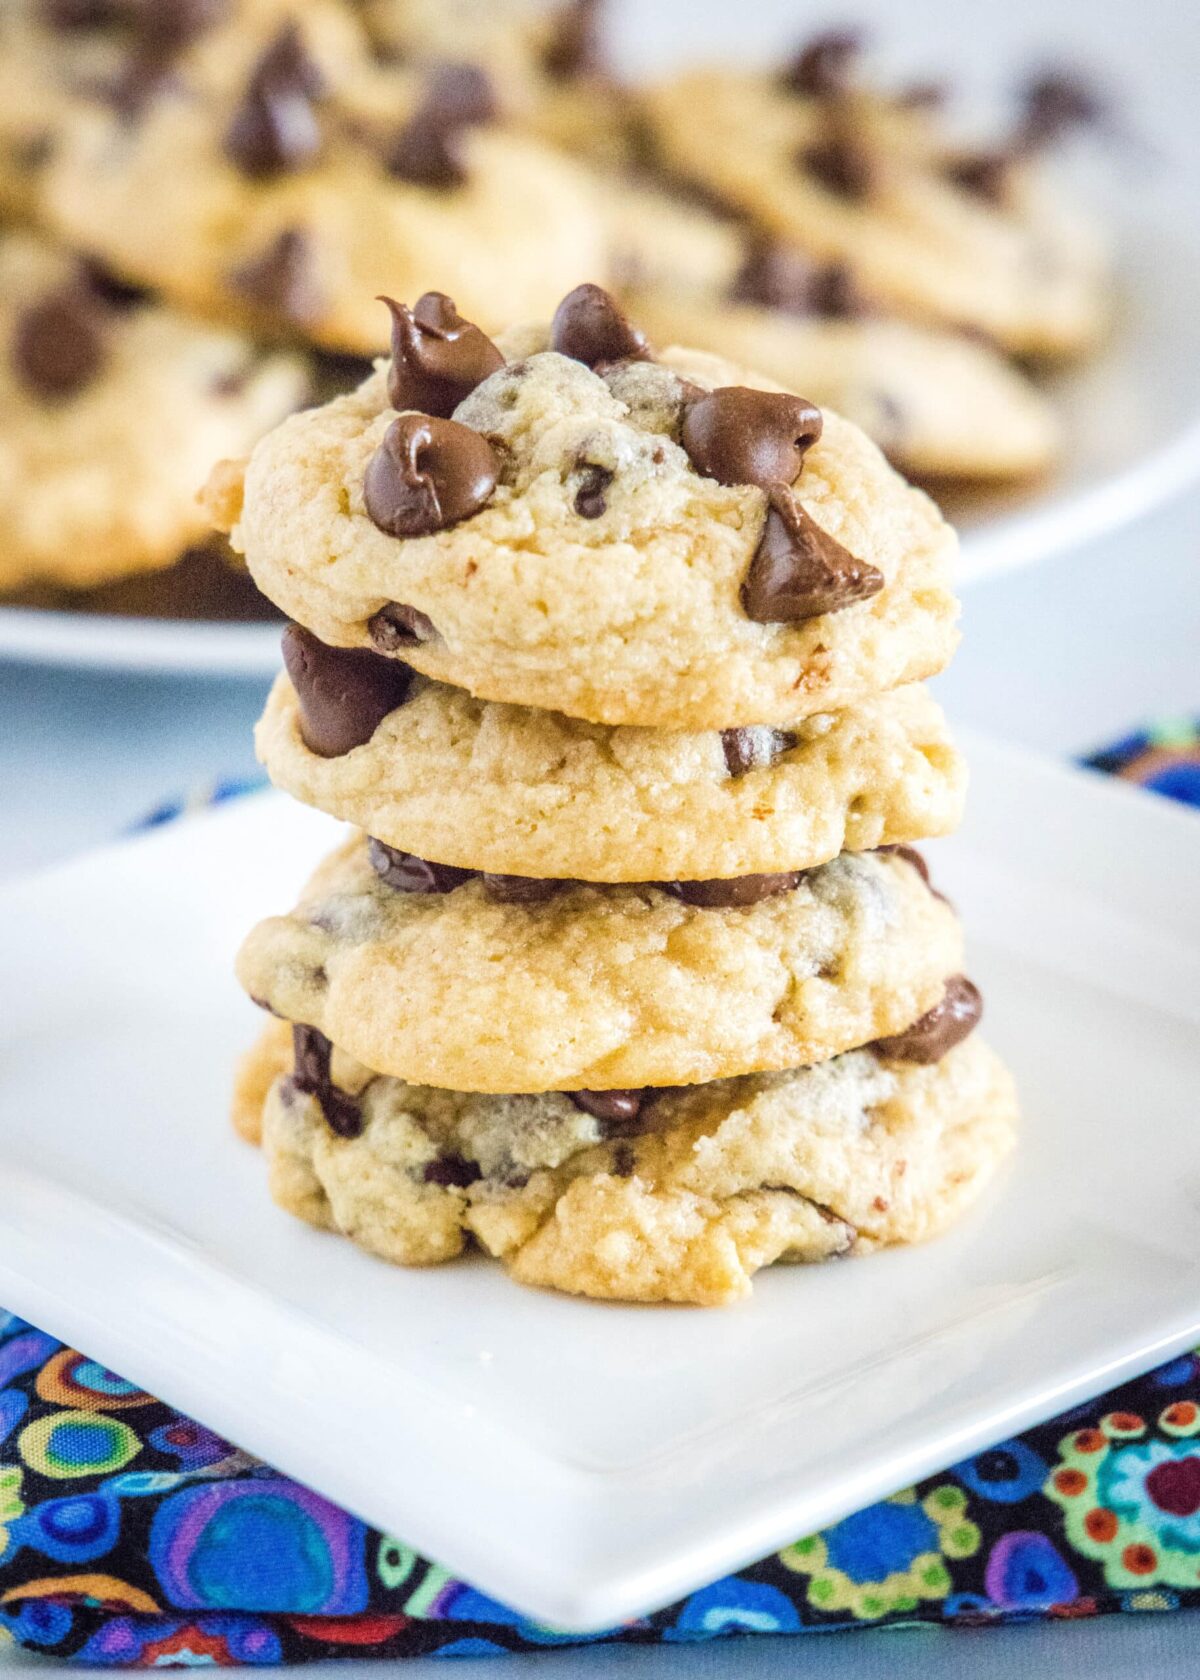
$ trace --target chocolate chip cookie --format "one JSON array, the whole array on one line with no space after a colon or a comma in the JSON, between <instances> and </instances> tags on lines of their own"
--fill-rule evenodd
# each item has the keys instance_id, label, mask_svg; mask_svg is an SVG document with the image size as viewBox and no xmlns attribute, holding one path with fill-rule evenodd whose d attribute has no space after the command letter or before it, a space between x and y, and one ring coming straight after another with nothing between
<instances>
[{"instance_id":1,"label":"chocolate chip cookie","mask_svg":"<svg viewBox=\"0 0 1200 1680\"><path fill-rule=\"evenodd\" d=\"M0 233L0 446L0 590L37 582L81 587L167 566L209 531L196 494L215 458L244 449L306 398L309 377L303 361L289 354L263 354L244 335L194 322L121 286L31 232Z\"/></svg>"},{"instance_id":2,"label":"chocolate chip cookie","mask_svg":"<svg viewBox=\"0 0 1200 1680\"><path fill-rule=\"evenodd\" d=\"M560 303L552 324L489 341L439 293L393 308L393 358L355 393L291 419L258 446L243 473L227 469L209 504L268 598L328 644L379 650L484 699L557 710L598 723L689 729L792 723L929 675L946 664L955 644L954 536L930 500L898 477L857 427L716 358L678 350L655 355L641 332L597 286L582 285Z\"/></svg>"},{"instance_id":3,"label":"chocolate chip cookie","mask_svg":"<svg viewBox=\"0 0 1200 1680\"><path fill-rule=\"evenodd\" d=\"M617 1093L625 1103L587 1103L587 1095L475 1096L409 1085L375 1074L297 1029L298 1057L284 1024L274 1022L241 1073L238 1114L245 1135L261 1140L276 1203L314 1225L342 1233L383 1259L406 1265L442 1263L472 1244L500 1259L519 1282L605 1299L725 1304L749 1294L752 1273L779 1260L818 1261L931 1238L957 1219L979 1195L1015 1140L1016 1108L1010 1077L981 1040L960 1030L938 1058L916 1062L882 1050L856 1050L813 1067L676 1089Z\"/></svg>"}]
</instances>

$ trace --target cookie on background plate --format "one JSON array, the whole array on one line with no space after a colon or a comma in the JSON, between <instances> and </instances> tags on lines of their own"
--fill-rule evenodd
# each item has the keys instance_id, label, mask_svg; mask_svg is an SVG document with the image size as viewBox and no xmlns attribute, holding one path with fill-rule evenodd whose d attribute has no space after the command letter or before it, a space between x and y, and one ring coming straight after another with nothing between
<instances>
[{"instance_id":1,"label":"cookie on background plate","mask_svg":"<svg viewBox=\"0 0 1200 1680\"><path fill-rule=\"evenodd\" d=\"M408 673L397 662L364 652L329 649L295 625L284 634L285 657L296 678L278 677L256 732L257 753L276 786L396 848L456 866L524 875L624 881L765 874L822 864L844 850L868 850L951 832L961 818L967 773L936 702L919 686L900 689L836 714L818 714L785 731L766 726L700 733L594 725L556 713L477 700L464 691Z\"/></svg>"},{"instance_id":2,"label":"cookie on background plate","mask_svg":"<svg viewBox=\"0 0 1200 1680\"><path fill-rule=\"evenodd\" d=\"M82 588L167 566L210 533L197 494L215 459L246 448L305 399L310 385L304 362L289 354L265 354L241 334L201 324L125 289L34 233L0 231L0 404L5 418L0 433L0 590L38 583Z\"/></svg>"},{"instance_id":3,"label":"cookie on background plate","mask_svg":"<svg viewBox=\"0 0 1200 1680\"><path fill-rule=\"evenodd\" d=\"M291 913L266 919L250 932L238 956L237 975L248 995L277 1015L318 1028L336 1045L383 1074L454 1089L501 1092L692 1082L809 1063L903 1030L939 1000L946 978L961 966L962 932L952 908L930 888L921 859L900 852L849 853L807 872L659 884L591 884L465 872L354 836L322 862Z\"/></svg>"},{"instance_id":4,"label":"cookie on background plate","mask_svg":"<svg viewBox=\"0 0 1200 1680\"><path fill-rule=\"evenodd\" d=\"M882 127L879 103L849 90L819 96L797 91L786 76L723 68L691 70L644 93L642 111L664 166L718 198L753 224L800 248L817 263L844 263L864 292L894 312L921 322L973 329L1015 354L1049 358L1082 354L1097 343L1110 319L1110 259L1097 229L1046 182L1036 156L1026 153L978 154L956 148L933 127L929 115L901 109Z\"/></svg>"},{"instance_id":5,"label":"cookie on background plate","mask_svg":"<svg viewBox=\"0 0 1200 1680\"><path fill-rule=\"evenodd\" d=\"M352 14L338 8L336 30L325 26L325 9L286 9L275 0L247 1L200 36L160 74L138 73L137 97L126 109L82 109L68 127L45 175L45 213L65 239L103 259L120 273L200 312L351 353L372 353L386 342L386 322L373 300L382 289L413 297L435 282L452 288L465 309L490 324L545 311L580 272L601 270L603 233L586 174L536 139L496 126L496 97L485 71L473 65L380 65Z\"/></svg>"},{"instance_id":6,"label":"cookie on background plate","mask_svg":"<svg viewBox=\"0 0 1200 1680\"><path fill-rule=\"evenodd\" d=\"M582 285L561 302L551 326L513 331L497 347L457 319L436 294L395 312L393 359L353 394L291 419L259 444L245 468L224 467L208 504L266 596L328 644L393 653L426 674L487 699L550 709L598 722L687 729L792 723L937 672L957 644L951 575L956 538L930 500L899 477L857 427L715 357L675 350L654 358L644 338L597 286Z\"/></svg>"},{"instance_id":7,"label":"cookie on background plate","mask_svg":"<svg viewBox=\"0 0 1200 1680\"><path fill-rule=\"evenodd\" d=\"M672 1090L532 1096L474 1096L383 1079L303 1033L294 1074L292 1034L274 1022L243 1065L234 1107L239 1130L265 1150L272 1197L287 1211L319 1227L337 1231L390 1262L414 1266L450 1260L471 1242L501 1260L517 1281L603 1299L724 1305L749 1294L752 1273L779 1260L815 1262L933 1238L966 1211L1013 1145L1018 1114L1010 1076L971 1028L977 1011L977 1006L923 1047L923 1061L903 1060L904 1045L850 1052L817 1066Z\"/></svg>"}]
</instances>

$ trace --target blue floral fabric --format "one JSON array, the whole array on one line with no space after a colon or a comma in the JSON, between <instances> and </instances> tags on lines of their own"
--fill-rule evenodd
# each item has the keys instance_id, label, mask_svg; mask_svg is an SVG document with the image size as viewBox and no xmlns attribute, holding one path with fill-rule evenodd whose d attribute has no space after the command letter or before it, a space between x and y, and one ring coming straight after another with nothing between
<instances>
[{"instance_id":1,"label":"blue floral fabric","mask_svg":"<svg viewBox=\"0 0 1200 1680\"><path fill-rule=\"evenodd\" d=\"M0 1310L0 1638L82 1664L117 1667L281 1665L340 1657L501 1654L581 1641L524 1619L417 1554L400 1539L375 1531L87 1357ZM662 1611L595 1637L620 1644L694 1641L732 1634L818 1632L882 1624L962 1624L1200 1606L1200 1348L1121 1388L992 1448L782 1550ZM1089 763L1200 805L1200 729L1176 726L1131 737Z\"/></svg>"}]
</instances>

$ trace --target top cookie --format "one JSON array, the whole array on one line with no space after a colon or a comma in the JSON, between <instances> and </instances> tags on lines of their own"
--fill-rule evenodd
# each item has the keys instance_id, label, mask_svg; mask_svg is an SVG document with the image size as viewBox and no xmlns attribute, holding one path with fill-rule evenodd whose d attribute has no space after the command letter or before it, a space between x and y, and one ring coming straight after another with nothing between
<instances>
[{"instance_id":1,"label":"top cookie","mask_svg":"<svg viewBox=\"0 0 1200 1680\"><path fill-rule=\"evenodd\" d=\"M551 709L601 723L696 729L794 721L931 674L946 664L956 641L952 532L928 498L908 486L855 427L713 357L672 350L658 361L598 287L580 287L560 304L553 326L509 335L510 361L434 294L413 314L397 307L395 355L354 393L289 420L255 449L243 477L225 471L210 506L268 597L328 644L394 653L422 672L488 699Z\"/></svg>"},{"instance_id":2,"label":"top cookie","mask_svg":"<svg viewBox=\"0 0 1200 1680\"><path fill-rule=\"evenodd\" d=\"M952 148L923 115L841 87L818 95L798 89L790 78L723 69L693 71L646 93L644 112L661 161L668 167L820 262L844 262L868 294L903 315L981 331L1015 353L1043 356L1074 355L1094 343L1106 325L1108 262L1094 229L1060 202L1030 165L1027 154L980 154Z\"/></svg>"},{"instance_id":3,"label":"top cookie","mask_svg":"<svg viewBox=\"0 0 1200 1680\"><path fill-rule=\"evenodd\" d=\"M81 110L65 133L45 179L45 209L62 235L126 275L190 307L348 352L374 353L386 342L385 321L372 298L383 288L414 296L434 281L454 286L465 307L490 324L547 310L580 270L602 262L603 232L584 174L537 141L492 126L496 101L485 73L463 64L427 71L376 63L349 13L328 20L325 7L286 10L279 0L243 0L228 21L202 34L163 68L135 57L126 71L132 90L118 108Z\"/></svg>"}]
</instances>

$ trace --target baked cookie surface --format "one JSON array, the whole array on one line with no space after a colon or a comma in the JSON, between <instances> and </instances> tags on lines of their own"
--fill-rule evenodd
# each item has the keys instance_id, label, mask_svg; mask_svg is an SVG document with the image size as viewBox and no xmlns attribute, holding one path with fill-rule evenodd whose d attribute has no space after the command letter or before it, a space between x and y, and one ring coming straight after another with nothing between
<instances>
[{"instance_id":1,"label":"baked cookie surface","mask_svg":"<svg viewBox=\"0 0 1200 1680\"><path fill-rule=\"evenodd\" d=\"M305 399L309 378L302 360L287 354L265 355L240 334L191 321L160 305L114 290L106 280L30 232L0 232L0 460L0 589L40 582L82 587L171 564L188 546L207 536L208 522L196 496L215 458L245 449Z\"/></svg>"},{"instance_id":2,"label":"baked cookie surface","mask_svg":"<svg viewBox=\"0 0 1200 1680\"><path fill-rule=\"evenodd\" d=\"M900 689L840 713L811 717L787 732L764 726L721 732L658 731L590 724L555 713L476 700L464 691L415 676L402 703L383 718L366 741L339 755L324 756L306 744L303 709L289 677L278 678L256 732L257 752L276 786L397 848L452 865L521 875L624 881L750 875L813 867L845 850L862 851L950 832L961 818L966 773L936 702L920 687Z\"/></svg>"},{"instance_id":3,"label":"baked cookie surface","mask_svg":"<svg viewBox=\"0 0 1200 1680\"><path fill-rule=\"evenodd\" d=\"M953 910L929 888L919 865L900 853L847 854L805 874L666 886L531 882L508 876L467 877L355 837L325 859L291 913L263 921L249 934L238 957L238 978L251 997L288 1020L317 1028L338 1047L383 1074L457 1090L502 1092L681 1084L813 1062L905 1029L938 1001L947 978L961 967L961 929Z\"/></svg>"},{"instance_id":4,"label":"baked cookie surface","mask_svg":"<svg viewBox=\"0 0 1200 1680\"><path fill-rule=\"evenodd\" d=\"M329 1125L320 1098L291 1078L291 1042L283 1023L273 1023L244 1066L235 1116L244 1135L264 1146L272 1196L281 1207L394 1263L416 1266L450 1260L471 1242L503 1262L517 1281L603 1299L724 1304L748 1295L753 1272L778 1260L818 1261L937 1236L974 1201L1013 1144L1017 1115L1011 1079L977 1034L925 1065L854 1051L815 1067L649 1094L634 1121L599 1119L563 1095L480 1097L401 1084L335 1055L331 1071L350 1101L342 1136Z\"/></svg>"},{"instance_id":5,"label":"baked cookie surface","mask_svg":"<svg viewBox=\"0 0 1200 1680\"><path fill-rule=\"evenodd\" d=\"M930 500L903 481L857 428L732 366L698 352L622 356L596 370L577 356L546 349L546 328L506 335L499 348L514 358L482 380L427 437L417 417L390 408L386 366L351 395L289 420L256 448L240 482L227 479L213 507L265 595L328 644L396 652L416 669L486 699L556 710L597 722L688 729L794 721L930 675L948 662L957 638L950 574L956 540ZM444 496L436 529L427 518L417 534L404 506L427 460ZM554 339L588 355L587 322L574 337L559 324ZM563 301L558 314L584 311L586 286Z\"/></svg>"}]
</instances>

